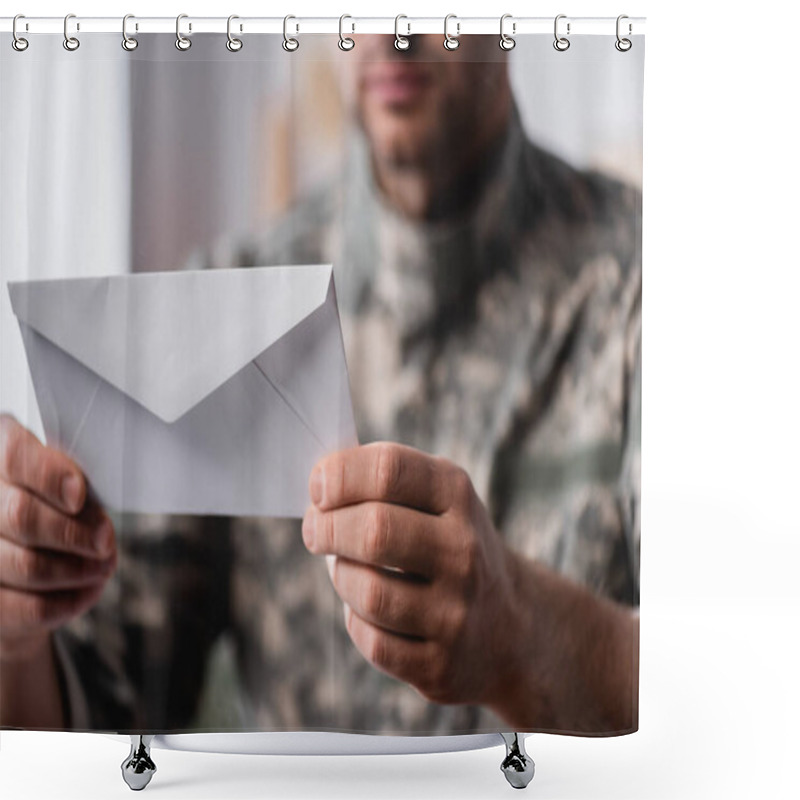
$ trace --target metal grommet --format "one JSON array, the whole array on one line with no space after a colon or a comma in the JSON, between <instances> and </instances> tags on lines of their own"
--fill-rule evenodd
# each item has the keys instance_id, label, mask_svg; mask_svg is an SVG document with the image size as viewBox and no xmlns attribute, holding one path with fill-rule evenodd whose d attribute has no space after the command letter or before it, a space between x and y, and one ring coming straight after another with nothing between
<instances>
[{"instance_id":1,"label":"metal grommet","mask_svg":"<svg viewBox=\"0 0 800 800\"><path fill-rule=\"evenodd\" d=\"M284 40L282 44L283 48L288 52L292 52L298 49L299 45L298 39L288 36L287 27L288 20L297 18L292 15L288 15L284 18L283 33ZM299 24L296 24L296 31L299 32Z\"/></svg>"},{"instance_id":2,"label":"metal grommet","mask_svg":"<svg viewBox=\"0 0 800 800\"><path fill-rule=\"evenodd\" d=\"M626 52L631 49L632 43L630 39L620 37L620 22L624 19L628 19L628 15L621 15L617 17L616 26L616 37L615 48L621 52ZM632 32L632 27L630 23L628 25L628 30L629 36Z\"/></svg>"},{"instance_id":3,"label":"metal grommet","mask_svg":"<svg viewBox=\"0 0 800 800\"><path fill-rule=\"evenodd\" d=\"M75 37L69 35L68 26L69 19L77 17L75 14L67 14L64 19L64 36L63 47L70 52L77 50L80 45L80 41ZM79 30L79 23L75 29Z\"/></svg>"},{"instance_id":4,"label":"metal grommet","mask_svg":"<svg viewBox=\"0 0 800 800\"><path fill-rule=\"evenodd\" d=\"M29 44L28 40L18 35L17 30L17 23L19 19L24 19L25 15L18 14L13 18L12 29L12 46L15 51L22 52L28 48Z\"/></svg>"},{"instance_id":5,"label":"metal grommet","mask_svg":"<svg viewBox=\"0 0 800 800\"><path fill-rule=\"evenodd\" d=\"M443 44L445 48L450 51L456 50L459 47L460 43L459 39L457 38L460 34L460 22L457 22L456 27L456 35L452 36L448 31L448 22L450 19L457 18L455 14L449 14L445 16L444 25L444 40Z\"/></svg>"},{"instance_id":6,"label":"metal grommet","mask_svg":"<svg viewBox=\"0 0 800 800\"><path fill-rule=\"evenodd\" d=\"M559 36L558 27L559 20L567 18L565 14L560 14L555 17L554 26L554 35L555 39L553 44L554 48L560 52L566 51L570 46L570 41L565 37ZM567 36L570 32L570 24L568 21L567 26Z\"/></svg>"},{"instance_id":7,"label":"metal grommet","mask_svg":"<svg viewBox=\"0 0 800 800\"><path fill-rule=\"evenodd\" d=\"M395 17L395 40L394 45L397 50L402 51L407 51L410 47L411 43L410 38L410 24L407 22L408 31L406 36L401 36L399 33L399 23L400 19L408 19L406 15L402 14Z\"/></svg>"},{"instance_id":8,"label":"metal grommet","mask_svg":"<svg viewBox=\"0 0 800 800\"><path fill-rule=\"evenodd\" d=\"M516 43L514 39L507 35L504 31L504 24L506 19L512 18L513 14L503 14L500 20L500 39L499 44L500 48L506 51L512 50L515 46ZM516 35L516 23L512 22L512 33Z\"/></svg>"},{"instance_id":9,"label":"metal grommet","mask_svg":"<svg viewBox=\"0 0 800 800\"><path fill-rule=\"evenodd\" d=\"M176 19L176 38L175 45L178 50L185 51L189 49L192 43L191 40L182 34L180 28L180 23L182 19L188 18L188 14L179 14ZM191 23L189 29L191 32Z\"/></svg>"},{"instance_id":10,"label":"metal grommet","mask_svg":"<svg viewBox=\"0 0 800 800\"><path fill-rule=\"evenodd\" d=\"M344 14L340 17L339 24L339 39L338 46L343 51L349 51L353 49L355 45L355 40L349 37L344 37L343 32L343 23L345 19L353 19L349 14ZM354 22L352 25L352 32L356 31Z\"/></svg>"},{"instance_id":11,"label":"metal grommet","mask_svg":"<svg viewBox=\"0 0 800 800\"><path fill-rule=\"evenodd\" d=\"M122 26L122 40L121 45L124 50L130 52L136 49L139 43L137 39L129 36L127 33L127 21L135 16L131 14L127 14L123 17Z\"/></svg>"},{"instance_id":12,"label":"metal grommet","mask_svg":"<svg viewBox=\"0 0 800 800\"><path fill-rule=\"evenodd\" d=\"M238 15L229 15L227 23L227 38L226 47L231 52L237 52L243 48L243 41L240 39L233 36L231 29L231 24L234 19L239 19Z\"/></svg>"}]
</instances>

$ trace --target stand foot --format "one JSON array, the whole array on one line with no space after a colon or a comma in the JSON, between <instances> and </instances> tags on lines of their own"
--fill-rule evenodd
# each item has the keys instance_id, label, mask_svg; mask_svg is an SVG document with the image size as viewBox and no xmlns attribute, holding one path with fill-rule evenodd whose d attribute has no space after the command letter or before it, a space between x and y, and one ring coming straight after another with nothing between
<instances>
[{"instance_id":1,"label":"stand foot","mask_svg":"<svg viewBox=\"0 0 800 800\"><path fill-rule=\"evenodd\" d=\"M122 762L121 767L123 779L131 789L136 791L144 789L149 783L157 768L150 756L150 745L155 735L137 735L130 735L131 741L131 749L127 758Z\"/></svg>"},{"instance_id":2,"label":"stand foot","mask_svg":"<svg viewBox=\"0 0 800 800\"><path fill-rule=\"evenodd\" d=\"M500 767L510 785L518 789L524 789L534 777L535 765L533 761L526 753L522 735L517 733L501 733L506 745L506 756Z\"/></svg>"}]
</instances>

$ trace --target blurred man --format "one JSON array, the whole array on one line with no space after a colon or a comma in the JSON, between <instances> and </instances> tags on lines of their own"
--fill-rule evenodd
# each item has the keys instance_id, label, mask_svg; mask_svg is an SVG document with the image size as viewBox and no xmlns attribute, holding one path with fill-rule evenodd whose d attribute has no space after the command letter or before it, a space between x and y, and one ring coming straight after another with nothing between
<instances>
[{"instance_id":1,"label":"blurred man","mask_svg":"<svg viewBox=\"0 0 800 800\"><path fill-rule=\"evenodd\" d=\"M641 255L639 193L606 177L574 169L526 139L496 37L464 37L459 51L446 52L439 37L416 36L409 53L397 53L391 36L361 36L349 57L344 94L355 119L347 160L338 179L305 200L266 233L245 241L221 241L199 267L333 262L360 446L322 458L309 477L309 508L301 524L298 520L128 517L116 519L116 537L108 514L86 499L86 484L77 466L5 417L2 429L0 548L2 568L2 725L153 731L197 728L320 729L409 734L548 730L611 733L637 728ZM219 691L198 710L210 649L224 631L232 644L235 669L214 674Z\"/></svg>"}]
</instances>

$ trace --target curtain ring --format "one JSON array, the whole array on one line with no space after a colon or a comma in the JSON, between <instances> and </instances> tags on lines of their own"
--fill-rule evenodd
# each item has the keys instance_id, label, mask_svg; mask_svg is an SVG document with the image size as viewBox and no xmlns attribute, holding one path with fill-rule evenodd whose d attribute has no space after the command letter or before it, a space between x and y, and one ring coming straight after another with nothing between
<instances>
[{"instance_id":1,"label":"curtain ring","mask_svg":"<svg viewBox=\"0 0 800 800\"><path fill-rule=\"evenodd\" d=\"M344 37L343 32L343 23L345 19L353 19L349 14L344 14L340 17L339 24L339 39L338 46L343 51L348 51L353 49L355 45L355 41L349 37ZM354 23L352 25L352 32L356 31Z\"/></svg>"},{"instance_id":2,"label":"curtain ring","mask_svg":"<svg viewBox=\"0 0 800 800\"><path fill-rule=\"evenodd\" d=\"M632 43L630 39L626 38L621 38L620 33L620 23L622 19L628 19L628 15L621 15L617 17L616 26L616 39L615 46L618 51L622 52L626 52L631 49ZM630 23L628 25L629 30L628 31L629 35L632 31L632 27Z\"/></svg>"},{"instance_id":3,"label":"curtain ring","mask_svg":"<svg viewBox=\"0 0 800 800\"><path fill-rule=\"evenodd\" d=\"M400 19L408 19L406 15L402 14L395 17L395 40L394 45L397 50L402 51L407 51L410 47L411 44L410 39L410 23L407 23L408 31L406 36L401 36L399 33L399 23Z\"/></svg>"},{"instance_id":4,"label":"curtain ring","mask_svg":"<svg viewBox=\"0 0 800 800\"><path fill-rule=\"evenodd\" d=\"M504 24L506 19L512 18L513 14L503 14L500 20L500 38L499 45L501 49L508 51L514 48L516 43L515 40L504 32ZM516 34L516 23L512 22L512 33Z\"/></svg>"},{"instance_id":5,"label":"curtain ring","mask_svg":"<svg viewBox=\"0 0 800 800\"><path fill-rule=\"evenodd\" d=\"M239 19L238 15L229 15L227 23L227 38L226 47L231 52L238 52L243 46L243 41L240 39L233 36L231 29L231 24L234 19Z\"/></svg>"},{"instance_id":6,"label":"curtain ring","mask_svg":"<svg viewBox=\"0 0 800 800\"><path fill-rule=\"evenodd\" d=\"M28 40L18 35L17 30L17 20L25 18L24 15L18 14L13 18L12 29L12 46L16 52L23 52L28 48L29 44Z\"/></svg>"},{"instance_id":7,"label":"curtain ring","mask_svg":"<svg viewBox=\"0 0 800 800\"><path fill-rule=\"evenodd\" d=\"M67 14L64 19L64 37L63 46L67 51L76 51L80 45L80 41L75 37L69 35L68 26L69 19L77 17L75 14ZM76 29L79 30L79 25Z\"/></svg>"},{"instance_id":8,"label":"curtain ring","mask_svg":"<svg viewBox=\"0 0 800 800\"><path fill-rule=\"evenodd\" d=\"M296 19L296 17L292 15L288 15L284 18L283 33L284 40L282 44L284 50L288 52L292 52L298 49L299 45L298 39L288 36L287 30L288 20L292 19ZM299 32L299 24L296 24L296 31Z\"/></svg>"},{"instance_id":9,"label":"curtain ring","mask_svg":"<svg viewBox=\"0 0 800 800\"><path fill-rule=\"evenodd\" d=\"M457 38L460 34L460 22L457 21L456 28L456 35L454 36L448 33L448 21L453 18L457 19L456 14L449 14L445 16L444 27L444 48L450 51L456 50L459 47L460 43L459 39Z\"/></svg>"},{"instance_id":10,"label":"curtain ring","mask_svg":"<svg viewBox=\"0 0 800 800\"><path fill-rule=\"evenodd\" d=\"M192 43L190 39L183 35L180 30L180 23L182 19L188 18L188 14L179 14L176 19L176 38L175 45L178 50L185 51L189 49ZM189 29L191 30L191 24Z\"/></svg>"},{"instance_id":11,"label":"curtain ring","mask_svg":"<svg viewBox=\"0 0 800 800\"><path fill-rule=\"evenodd\" d=\"M569 39L559 36L558 29L558 23L560 19L565 19L568 17L564 14L560 14L555 17L554 28L554 35L555 39L553 45L555 49L561 52L565 51L570 48L570 43ZM570 23L567 21L567 36L570 32Z\"/></svg>"},{"instance_id":12,"label":"curtain ring","mask_svg":"<svg viewBox=\"0 0 800 800\"><path fill-rule=\"evenodd\" d=\"M131 52L137 48L139 43L137 39L129 36L127 33L127 20L135 17L131 14L127 14L123 17L122 26L122 40L121 45L124 50Z\"/></svg>"}]
</instances>

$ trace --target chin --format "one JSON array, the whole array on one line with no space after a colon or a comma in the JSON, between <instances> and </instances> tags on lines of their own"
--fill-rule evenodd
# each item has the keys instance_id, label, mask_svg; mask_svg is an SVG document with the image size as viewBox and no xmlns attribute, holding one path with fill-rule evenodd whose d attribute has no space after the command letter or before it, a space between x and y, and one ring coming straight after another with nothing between
<instances>
[{"instance_id":1,"label":"chin","mask_svg":"<svg viewBox=\"0 0 800 800\"><path fill-rule=\"evenodd\" d=\"M428 163L435 148L432 133L436 131L436 126L428 119L421 118L420 114L395 113L383 111L370 117L366 130L374 153L383 161L397 167L407 167L421 165Z\"/></svg>"}]
</instances>

